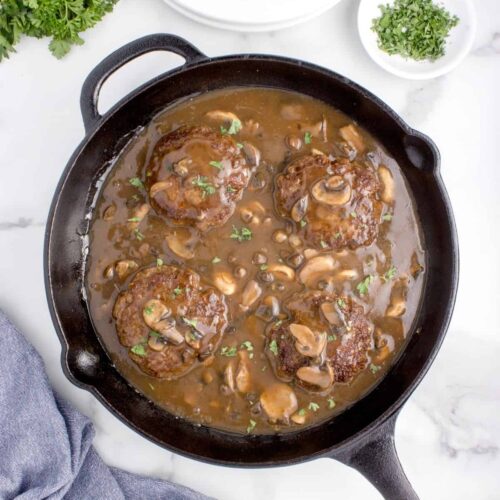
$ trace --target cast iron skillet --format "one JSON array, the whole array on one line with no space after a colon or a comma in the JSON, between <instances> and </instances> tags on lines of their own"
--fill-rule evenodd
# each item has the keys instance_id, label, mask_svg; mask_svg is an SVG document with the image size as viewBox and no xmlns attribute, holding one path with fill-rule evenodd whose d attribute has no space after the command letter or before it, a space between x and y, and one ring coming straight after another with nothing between
<instances>
[{"instance_id":1,"label":"cast iron skillet","mask_svg":"<svg viewBox=\"0 0 500 500\"><path fill-rule=\"evenodd\" d=\"M221 465L254 467L286 465L321 457L331 457L357 469L371 481L387 499L418 499L402 469L394 445L394 427L398 412L426 373L442 342L452 313L458 280L458 247L451 207L439 173L440 154L431 140L410 128L383 102L360 86L333 72L301 61L268 55L235 55L210 59L184 39L169 34L156 34L139 39L119 49L105 59L90 73L83 86L81 98L81 110L87 135L72 156L57 187L48 220L45 245L45 265L46 287L51 314L62 345L62 363L65 374L76 385L90 391L123 422L157 444L185 456ZM158 407L131 387L115 368L104 350L92 325L83 290L85 238L89 228L88 212L96 192L95 183L105 166L137 127L147 124L155 113L174 101L189 95L230 86L267 86L297 91L317 98L340 109L367 129L382 143L401 166L416 204L427 252L426 281L421 308L410 340L405 350L380 384L368 395L342 414L316 427L284 435L242 436L192 424L177 418ZM123 99L102 117L97 110L98 95L103 82L117 69L138 56L155 50L165 50L181 55L186 61L183 66L153 79Z\"/></svg>"}]
</instances>

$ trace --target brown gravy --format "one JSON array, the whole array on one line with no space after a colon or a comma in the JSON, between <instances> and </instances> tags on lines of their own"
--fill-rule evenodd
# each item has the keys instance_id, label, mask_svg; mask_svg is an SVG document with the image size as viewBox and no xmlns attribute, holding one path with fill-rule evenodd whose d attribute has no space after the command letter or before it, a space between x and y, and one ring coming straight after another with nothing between
<instances>
[{"instance_id":1,"label":"brown gravy","mask_svg":"<svg viewBox=\"0 0 500 500\"><path fill-rule=\"evenodd\" d=\"M385 374L405 344L417 312L423 284L425 255L420 242L418 224L407 187L397 164L374 139L345 115L322 102L303 95L273 89L233 88L192 97L165 109L132 139L119 155L101 187L92 220L86 282L91 316L103 343L117 368L131 384L157 404L178 416L199 423L236 432L267 433L292 431L315 424L341 412L365 395ZM371 343L364 368L349 382L333 384L321 391L306 390L294 381L288 382L296 396L295 418L272 421L259 403L262 393L278 381L271 362L274 354L266 337L269 327L263 302L267 296L275 296L281 308L273 323L287 321L289 315L283 303L305 288L298 278L310 255L332 255L336 269L319 277L307 287L316 290L329 286L330 290L362 306L371 325ZM145 268L170 264L195 271L206 285L214 286L217 276L224 272L233 277L235 292L226 296L229 323L214 353L175 381L158 378L143 372L130 356L130 347L122 346L117 336L113 307L120 292L125 290L137 272ZM218 130L219 126L206 112L223 110L236 114L244 126L232 136L237 144L249 142L260 151L260 160L231 217L221 225L201 233L193 225L179 226L153 208L142 217L136 217L138 208L151 202L144 187L154 149L161 137L183 125L203 125ZM321 153L361 162L376 173L381 166L391 173L394 188L387 202L381 202L380 224L375 242L352 249L308 248L301 240L300 226L278 214L273 196L276 176L292 158ZM228 387L228 363L236 370L241 356L243 351L252 388L244 392ZM241 308L242 291L252 279L258 284L262 294L249 308ZM174 252L166 239L174 232L183 245L187 241L195 257L186 259ZM292 279L278 272L269 278L269 266L280 264L295 271ZM339 130L351 123L359 135L349 140ZM251 230L251 239L234 238L235 227L240 236L243 228ZM329 331L328 339L335 347L340 340Z\"/></svg>"}]
</instances>

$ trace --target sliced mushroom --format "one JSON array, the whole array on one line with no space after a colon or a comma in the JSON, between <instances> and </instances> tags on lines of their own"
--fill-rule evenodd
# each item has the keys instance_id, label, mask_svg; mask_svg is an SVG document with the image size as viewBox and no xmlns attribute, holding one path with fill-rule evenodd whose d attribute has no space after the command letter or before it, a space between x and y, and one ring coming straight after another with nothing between
<instances>
[{"instance_id":1,"label":"sliced mushroom","mask_svg":"<svg viewBox=\"0 0 500 500\"><path fill-rule=\"evenodd\" d=\"M150 207L148 204L144 203L135 209L133 213L133 216L126 226L130 229L128 230L133 230L137 228L138 227L140 223L148 213L150 209Z\"/></svg>"},{"instance_id":2,"label":"sliced mushroom","mask_svg":"<svg viewBox=\"0 0 500 500\"><path fill-rule=\"evenodd\" d=\"M294 280L295 276L295 271L290 267L283 264L272 264L268 266L268 271L274 275L276 279L280 279L284 281L288 281L289 282Z\"/></svg>"},{"instance_id":3,"label":"sliced mushroom","mask_svg":"<svg viewBox=\"0 0 500 500\"><path fill-rule=\"evenodd\" d=\"M157 299L150 299L144 306L142 313L144 321L148 327L155 332L159 333L163 337L177 345L182 343L184 339L183 335L175 328L175 321L171 316L172 310L161 301Z\"/></svg>"},{"instance_id":4,"label":"sliced mushroom","mask_svg":"<svg viewBox=\"0 0 500 500\"><path fill-rule=\"evenodd\" d=\"M339 132L342 138L352 147L358 152L361 153L365 150L365 144L363 139L353 124L350 124L341 128L340 128Z\"/></svg>"},{"instance_id":5,"label":"sliced mushroom","mask_svg":"<svg viewBox=\"0 0 500 500\"><path fill-rule=\"evenodd\" d=\"M322 254L311 258L307 261L299 274L300 281L307 286L311 286L316 280L322 277L327 273L331 272L336 267L336 260L330 255L324 255Z\"/></svg>"},{"instance_id":6,"label":"sliced mushroom","mask_svg":"<svg viewBox=\"0 0 500 500\"><path fill-rule=\"evenodd\" d=\"M240 121L238 116L232 112L220 110L213 110L208 112L207 112L205 116L210 119L216 121L221 122L225 124L230 124L234 121Z\"/></svg>"},{"instance_id":7,"label":"sliced mushroom","mask_svg":"<svg viewBox=\"0 0 500 500\"><path fill-rule=\"evenodd\" d=\"M350 184L341 176L335 175L318 181L312 186L311 191L313 198L318 202L333 206L339 206L344 205L350 201L352 192Z\"/></svg>"},{"instance_id":8,"label":"sliced mushroom","mask_svg":"<svg viewBox=\"0 0 500 500\"><path fill-rule=\"evenodd\" d=\"M188 247L185 241L181 240L180 236L176 231L166 236L167 245L172 252L178 256L186 260L192 259L194 256L193 250Z\"/></svg>"},{"instance_id":9,"label":"sliced mushroom","mask_svg":"<svg viewBox=\"0 0 500 500\"><path fill-rule=\"evenodd\" d=\"M302 411L302 413L299 411L291 416L291 420L295 423L301 425L303 425L306 421L306 416L305 411Z\"/></svg>"},{"instance_id":10,"label":"sliced mushroom","mask_svg":"<svg viewBox=\"0 0 500 500\"><path fill-rule=\"evenodd\" d=\"M163 341L161 337L154 335L150 335L150 336L148 340L148 346L153 350L158 352L162 351L166 348L166 344L165 341Z\"/></svg>"},{"instance_id":11,"label":"sliced mushroom","mask_svg":"<svg viewBox=\"0 0 500 500\"><path fill-rule=\"evenodd\" d=\"M250 280L245 287L242 293L242 300L240 306L242 310L246 311L258 300L262 293L262 289L258 283L254 280Z\"/></svg>"},{"instance_id":12,"label":"sliced mushroom","mask_svg":"<svg viewBox=\"0 0 500 500\"><path fill-rule=\"evenodd\" d=\"M189 171L189 167L192 163L192 160L188 157L187 157L178 161L173 164L173 171L178 175L181 177L185 177L188 175Z\"/></svg>"},{"instance_id":13,"label":"sliced mushroom","mask_svg":"<svg viewBox=\"0 0 500 500\"><path fill-rule=\"evenodd\" d=\"M251 380L251 376L249 366L248 351L239 351L238 354L240 358L238 365L235 379L237 388L239 392L246 393L250 392L252 387Z\"/></svg>"},{"instance_id":14,"label":"sliced mushroom","mask_svg":"<svg viewBox=\"0 0 500 500\"><path fill-rule=\"evenodd\" d=\"M320 130L321 136L324 142L327 142L327 121L325 116L323 115L321 123L321 127Z\"/></svg>"},{"instance_id":15,"label":"sliced mushroom","mask_svg":"<svg viewBox=\"0 0 500 500\"><path fill-rule=\"evenodd\" d=\"M171 187L171 182L169 181L160 181L153 184L150 189L149 192L150 197L153 198L159 193L165 191Z\"/></svg>"},{"instance_id":16,"label":"sliced mushroom","mask_svg":"<svg viewBox=\"0 0 500 500\"><path fill-rule=\"evenodd\" d=\"M301 324L293 323L289 325L289 329L296 341L295 346L296 350L301 354L308 357L314 358L320 355L326 345L327 340L327 336L325 332L317 333L319 332L314 332L308 327Z\"/></svg>"},{"instance_id":17,"label":"sliced mushroom","mask_svg":"<svg viewBox=\"0 0 500 500\"><path fill-rule=\"evenodd\" d=\"M311 149L311 154L314 156L327 156L324 152L318 149L314 148Z\"/></svg>"},{"instance_id":18,"label":"sliced mushroom","mask_svg":"<svg viewBox=\"0 0 500 500\"><path fill-rule=\"evenodd\" d=\"M378 170L378 175L380 180L382 184L382 188L381 197L382 201L389 204L393 202L394 198L394 190L395 192L394 180L391 172L388 168L384 166L380 166Z\"/></svg>"},{"instance_id":19,"label":"sliced mushroom","mask_svg":"<svg viewBox=\"0 0 500 500\"><path fill-rule=\"evenodd\" d=\"M359 278L359 273L354 269L345 269L340 271L335 274L334 279L338 281L346 281L355 280Z\"/></svg>"},{"instance_id":20,"label":"sliced mushroom","mask_svg":"<svg viewBox=\"0 0 500 500\"><path fill-rule=\"evenodd\" d=\"M231 295L235 293L237 285L235 279L231 273L224 271L220 271L215 274L213 280L215 286L225 295Z\"/></svg>"},{"instance_id":21,"label":"sliced mushroom","mask_svg":"<svg viewBox=\"0 0 500 500\"><path fill-rule=\"evenodd\" d=\"M306 193L306 195L300 198L293 206L291 210L291 215L292 219L296 222L300 222L305 216L308 208L309 197Z\"/></svg>"},{"instance_id":22,"label":"sliced mushroom","mask_svg":"<svg viewBox=\"0 0 500 500\"><path fill-rule=\"evenodd\" d=\"M387 309L386 314L387 316L392 317L399 317L403 315L406 311L406 302L401 298L397 298L393 300L392 299L391 303Z\"/></svg>"},{"instance_id":23,"label":"sliced mushroom","mask_svg":"<svg viewBox=\"0 0 500 500\"><path fill-rule=\"evenodd\" d=\"M303 252L305 259L308 260L318 255L319 253L319 251L315 249L311 248L305 248Z\"/></svg>"},{"instance_id":24,"label":"sliced mushroom","mask_svg":"<svg viewBox=\"0 0 500 500\"><path fill-rule=\"evenodd\" d=\"M302 145L302 139L297 136L292 134L285 137L285 143L287 146L289 148L297 151L301 149Z\"/></svg>"},{"instance_id":25,"label":"sliced mushroom","mask_svg":"<svg viewBox=\"0 0 500 500\"><path fill-rule=\"evenodd\" d=\"M342 322L338 312L337 307L334 303L330 302L324 302L320 305L320 309L327 321L331 324L337 326L341 324Z\"/></svg>"},{"instance_id":26,"label":"sliced mushroom","mask_svg":"<svg viewBox=\"0 0 500 500\"><path fill-rule=\"evenodd\" d=\"M282 421L287 421L292 414L297 410L298 406L296 395L290 386L284 383L276 383L269 386L260 396L260 403L263 409L269 418L271 422Z\"/></svg>"},{"instance_id":27,"label":"sliced mushroom","mask_svg":"<svg viewBox=\"0 0 500 500\"><path fill-rule=\"evenodd\" d=\"M133 260L121 260L115 263L115 269L116 273L120 280L124 279L139 267L137 263Z\"/></svg>"},{"instance_id":28,"label":"sliced mushroom","mask_svg":"<svg viewBox=\"0 0 500 500\"><path fill-rule=\"evenodd\" d=\"M103 212L103 216L102 216L105 221L109 221L113 219L117 211L117 209L116 205L112 204L113 205L109 205Z\"/></svg>"},{"instance_id":29,"label":"sliced mushroom","mask_svg":"<svg viewBox=\"0 0 500 500\"><path fill-rule=\"evenodd\" d=\"M236 391L235 390L235 360L231 360L226 367L224 371L224 380L227 386L230 390L232 392Z\"/></svg>"},{"instance_id":30,"label":"sliced mushroom","mask_svg":"<svg viewBox=\"0 0 500 500\"><path fill-rule=\"evenodd\" d=\"M305 366L298 369L296 373L297 377L302 381L308 384L319 387L321 389L327 389L333 384L334 378L333 370L330 365L326 364L326 369L322 369L318 366Z\"/></svg>"},{"instance_id":31,"label":"sliced mushroom","mask_svg":"<svg viewBox=\"0 0 500 500\"><path fill-rule=\"evenodd\" d=\"M261 157L261 151L252 144L244 141L242 150L249 165L257 167L259 166Z\"/></svg>"}]
</instances>

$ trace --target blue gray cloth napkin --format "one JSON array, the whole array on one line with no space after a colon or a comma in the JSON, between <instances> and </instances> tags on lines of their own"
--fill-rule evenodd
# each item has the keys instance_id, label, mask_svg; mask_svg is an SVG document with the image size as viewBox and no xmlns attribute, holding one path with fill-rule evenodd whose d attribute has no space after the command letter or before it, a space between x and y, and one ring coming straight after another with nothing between
<instances>
[{"instance_id":1,"label":"blue gray cloth napkin","mask_svg":"<svg viewBox=\"0 0 500 500\"><path fill-rule=\"evenodd\" d=\"M84 500L89 499L147 499L202 500L206 497L187 488L159 480L139 476L105 465L92 446L94 431L91 422L74 408L55 394L49 384L41 357L0 310L0 499L7 500L15 498L25 500L56 499Z\"/></svg>"}]
</instances>

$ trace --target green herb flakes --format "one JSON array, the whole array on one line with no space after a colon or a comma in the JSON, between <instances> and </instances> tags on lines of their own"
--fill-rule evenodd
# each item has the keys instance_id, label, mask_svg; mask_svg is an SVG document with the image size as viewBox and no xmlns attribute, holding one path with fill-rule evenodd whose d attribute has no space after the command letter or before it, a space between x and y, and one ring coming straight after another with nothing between
<instances>
[{"instance_id":1,"label":"green herb flakes","mask_svg":"<svg viewBox=\"0 0 500 500\"><path fill-rule=\"evenodd\" d=\"M306 414L306 410L303 408L299 410L298 413L299 416L304 416Z\"/></svg>"},{"instance_id":2,"label":"green herb flakes","mask_svg":"<svg viewBox=\"0 0 500 500\"><path fill-rule=\"evenodd\" d=\"M193 320L185 317L182 317L182 319L186 325L188 325L192 327L192 328L196 328L197 324L197 320Z\"/></svg>"},{"instance_id":3,"label":"green herb flakes","mask_svg":"<svg viewBox=\"0 0 500 500\"><path fill-rule=\"evenodd\" d=\"M201 189L203 193L203 197L214 194L216 190L215 186L209 182L208 183L208 178L205 176L200 176L199 174L199 176L192 180L192 184L197 187Z\"/></svg>"},{"instance_id":4,"label":"green herb flakes","mask_svg":"<svg viewBox=\"0 0 500 500\"><path fill-rule=\"evenodd\" d=\"M391 221L393 217L394 216L390 213L387 213L383 215L382 218L383 221Z\"/></svg>"},{"instance_id":5,"label":"green herb flakes","mask_svg":"<svg viewBox=\"0 0 500 500\"><path fill-rule=\"evenodd\" d=\"M222 162L218 161L211 161L210 160L209 165L218 169L219 170L223 169L223 167Z\"/></svg>"},{"instance_id":6,"label":"green herb flakes","mask_svg":"<svg viewBox=\"0 0 500 500\"><path fill-rule=\"evenodd\" d=\"M142 220L138 217L133 217L126 220L129 222L139 222Z\"/></svg>"},{"instance_id":7,"label":"green herb flakes","mask_svg":"<svg viewBox=\"0 0 500 500\"><path fill-rule=\"evenodd\" d=\"M226 187L226 191L230 193L233 193L237 191L238 190L233 187L229 185Z\"/></svg>"},{"instance_id":8,"label":"green herb flakes","mask_svg":"<svg viewBox=\"0 0 500 500\"><path fill-rule=\"evenodd\" d=\"M146 355L146 349L144 344L142 342L131 347L131 352L141 357L145 357Z\"/></svg>"},{"instance_id":9,"label":"green herb flakes","mask_svg":"<svg viewBox=\"0 0 500 500\"><path fill-rule=\"evenodd\" d=\"M177 297L183 293L183 288L179 287L175 287L173 291L173 296L176 297Z\"/></svg>"},{"instance_id":10,"label":"green herb flakes","mask_svg":"<svg viewBox=\"0 0 500 500\"><path fill-rule=\"evenodd\" d=\"M333 398L329 398L327 401L328 407L329 409L333 409L336 405L336 404Z\"/></svg>"},{"instance_id":11,"label":"green herb flakes","mask_svg":"<svg viewBox=\"0 0 500 500\"><path fill-rule=\"evenodd\" d=\"M239 241L239 242L251 240L252 236L252 232L249 228L245 227L243 227L240 229L233 225L232 234L231 232L230 238Z\"/></svg>"},{"instance_id":12,"label":"green herb flakes","mask_svg":"<svg viewBox=\"0 0 500 500\"><path fill-rule=\"evenodd\" d=\"M316 412L320 409L320 405L314 402L310 402L308 406L308 409L314 412Z\"/></svg>"},{"instance_id":13,"label":"green herb flakes","mask_svg":"<svg viewBox=\"0 0 500 500\"><path fill-rule=\"evenodd\" d=\"M278 348L276 340L272 340L269 344L269 350L276 356L278 356Z\"/></svg>"},{"instance_id":14,"label":"green herb flakes","mask_svg":"<svg viewBox=\"0 0 500 500\"><path fill-rule=\"evenodd\" d=\"M329 342L332 342L336 340L336 335L330 335L327 337L327 341Z\"/></svg>"},{"instance_id":15,"label":"green herb flakes","mask_svg":"<svg viewBox=\"0 0 500 500\"><path fill-rule=\"evenodd\" d=\"M364 295L368 293L369 287L372 283L374 280L374 276L372 275L367 275L356 287L356 288L360 295Z\"/></svg>"},{"instance_id":16,"label":"green herb flakes","mask_svg":"<svg viewBox=\"0 0 500 500\"><path fill-rule=\"evenodd\" d=\"M423 60L434 61L445 54L446 40L452 28L458 25L459 19L455 16L450 14L446 9L430 0L394 0L392 5L387 4L379 6L381 13L380 17L373 20L372 29L377 35L379 48L391 55L397 54L405 58L410 58L418 61Z\"/></svg>"},{"instance_id":17,"label":"green herb flakes","mask_svg":"<svg viewBox=\"0 0 500 500\"><path fill-rule=\"evenodd\" d=\"M163 266L164 262L161 258L157 258L156 260L156 264L158 268L159 267Z\"/></svg>"},{"instance_id":18,"label":"green herb flakes","mask_svg":"<svg viewBox=\"0 0 500 500\"><path fill-rule=\"evenodd\" d=\"M135 229L134 232L135 236L138 241L142 241L145 237L139 230L140 229Z\"/></svg>"},{"instance_id":19,"label":"green herb flakes","mask_svg":"<svg viewBox=\"0 0 500 500\"><path fill-rule=\"evenodd\" d=\"M145 314L150 315L154 312L153 311L154 307L152 306L148 306L144 308L144 310Z\"/></svg>"},{"instance_id":20,"label":"green herb flakes","mask_svg":"<svg viewBox=\"0 0 500 500\"><path fill-rule=\"evenodd\" d=\"M241 345L241 348L243 348L250 352L254 350L254 346L253 346L252 342L247 340L248 341L244 341Z\"/></svg>"},{"instance_id":21,"label":"green herb flakes","mask_svg":"<svg viewBox=\"0 0 500 500\"><path fill-rule=\"evenodd\" d=\"M397 274L397 270L395 266L391 266L384 274L383 277L384 281L389 281L395 278L396 274Z\"/></svg>"},{"instance_id":22,"label":"green herb flakes","mask_svg":"<svg viewBox=\"0 0 500 500\"><path fill-rule=\"evenodd\" d=\"M328 248L328 244L325 241L321 240L320 243L320 245L323 249Z\"/></svg>"},{"instance_id":23,"label":"green herb flakes","mask_svg":"<svg viewBox=\"0 0 500 500\"><path fill-rule=\"evenodd\" d=\"M372 363L372 364L369 365L369 368L372 373L372 374L376 374L377 372L381 370L381 367Z\"/></svg>"},{"instance_id":24,"label":"green herb flakes","mask_svg":"<svg viewBox=\"0 0 500 500\"><path fill-rule=\"evenodd\" d=\"M129 179L129 183L133 186L137 188L142 189L144 188L144 185L140 178L136 177Z\"/></svg>"},{"instance_id":25,"label":"green herb flakes","mask_svg":"<svg viewBox=\"0 0 500 500\"><path fill-rule=\"evenodd\" d=\"M303 228L307 225L307 221L303 219L300 222L300 227Z\"/></svg>"},{"instance_id":26,"label":"green herb flakes","mask_svg":"<svg viewBox=\"0 0 500 500\"><path fill-rule=\"evenodd\" d=\"M254 420L250 419L249 422L249 424L246 430L248 434L252 432L255 428L256 426L256 422Z\"/></svg>"},{"instance_id":27,"label":"green herb flakes","mask_svg":"<svg viewBox=\"0 0 500 500\"><path fill-rule=\"evenodd\" d=\"M305 132L304 136L304 140L305 144L311 144L312 138L311 133L309 132Z\"/></svg>"},{"instance_id":28,"label":"green herb flakes","mask_svg":"<svg viewBox=\"0 0 500 500\"><path fill-rule=\"evenodd\" d=\"M221 259L219 257L215 256L212 260L212 262L211 260L212 264L217 264L221 262Z\"/></svg>"},{"instance_id":29,"label":"green herb flakes","mask_svg":"<svg viewBox=\"0 0 500 500\"><path fill-rule=\"evenodd\" d=\"M346 305L346 303L342 298L338 298L340 299L337 299L337 304L340 309L344 309Z\"/></svg>"},{"instance_id":30,"label":"green herb flakes","mask_svg":"<svg viewBox=\"0 0 500 500\"><path fill-rule=\"evenodd\" d=\"M268 269L268 265L266 264L261 264L260 266L260 270L262 271L266 271Z\"/></svg>"},{"instance_id":31,"label":"green herb flakes","mask_svg":"<svg viewBox=\"0 0 500 500\"><path fill-rule=\"evenodd\" d=\"M223 346L220 352L221 355L227 357L232 357L236 356L237 352L237 347L235 346L230 347L226 346Z\"/></svg>"},{"instance_id":32,"label":"green herb flakes","mask_svg":"<svg viewBox=\"0 0 500 500\"><path fill-rule=\"evenodd\" d=\"M238 133L241 130L242 126L241 121L237 119L233 119L230 124L229 128L227 128L223 126L220 127L220 130L223 135L234 135Z\"/></svg>"}]
</instances>

